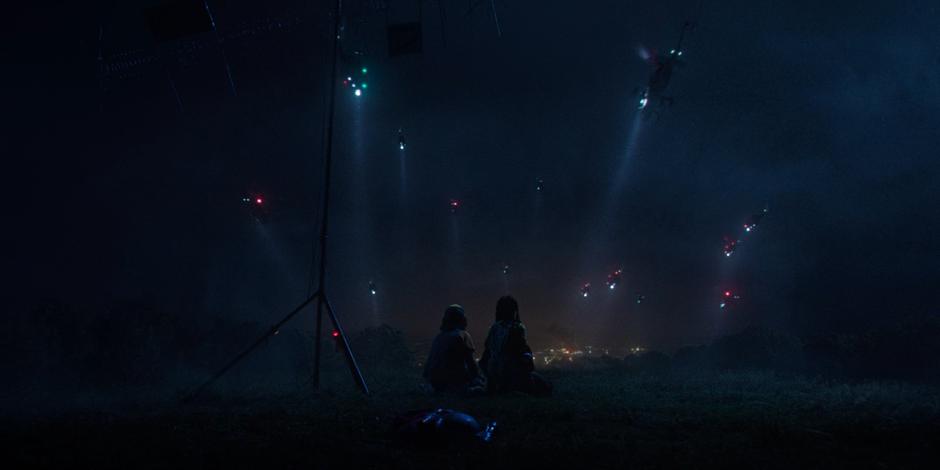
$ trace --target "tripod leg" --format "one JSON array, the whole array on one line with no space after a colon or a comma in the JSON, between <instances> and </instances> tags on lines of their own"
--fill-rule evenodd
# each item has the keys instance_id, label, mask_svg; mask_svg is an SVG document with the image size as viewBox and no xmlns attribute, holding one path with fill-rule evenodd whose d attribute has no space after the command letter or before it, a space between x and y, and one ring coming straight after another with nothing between
<instances>
[{"instance_id":1,"label":"tripod leg","mask_svg":"<svg viewBox=\"0 0 940 470\"><path fill-rule=\"evenodd\" d=\"M337 317L327 297L325 295L321 297L320 302L326 305L327 312L338 335L342 345L347 361L349 367L354 379L364 394L368 395L369 391L349 344L347 338L340 325Z\"/></svg>"},{"instance_id":2,"label":"tripod leg","mask_svg":"<svg viewBox=\"0 0 940 470\"><path fill-rule=\"evenodd\" d=\"M271 336L278 332L281 327L315 299L322 303L322 297L319 290L317 291L278 322L272 326L269 330L248 347L226 364L217 372L205 382L183 399L184 403L191 401L199 395L202 391L221 377L239 362L267 340Z\"/></svg>"},{"instance_id":3,"label":"tripod leg","mask_svg":"<svg viewBox=\"0 0 940 470\"><path fill-rule=\"evenodd\" d=\"M318 300L317 306L315 336L315 347L313 373L313 386L318 391L320 383L321 346L322 332L322 313L324 301L322 295Z\"/></svg>"}]
</instances>

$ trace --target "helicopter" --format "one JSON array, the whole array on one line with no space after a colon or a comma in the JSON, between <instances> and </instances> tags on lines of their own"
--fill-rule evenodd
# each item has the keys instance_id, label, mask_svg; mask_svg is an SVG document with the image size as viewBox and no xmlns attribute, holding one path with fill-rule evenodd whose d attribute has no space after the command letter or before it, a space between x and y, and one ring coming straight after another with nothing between
<instances>
[{"instance_id":1,"label":"helicopter","mask_svg":"<svg viewBox=\"0 0 940 470\"><path fill-rule=\"evenodd\" d=\"M241 198L241 202L247 209L249 214L260 223L264 224L269 217L270 213L268 201L266 197L259 193L246 194Z\"/></svg>"},{"instance_id":2,"label":"helicopter","mask_svg":"<svg viewBox=\"0 0 940 470\"><path fill-rule=\"evenodd\" d=\"M361 51L357 50L352 52L351 57L347 58L347 62L349 62L347 74L342 80L342 85L346 88L350 89L353 95L360 98L365 92L369 86L366 80L368 75L369 69L364 63L364 58L365 54Z\"/></svg>"},{"instance_id":3,"label":"helicopter","mask_svg":"<svg viewBox=\"0 0 940 470\"><path fill-rule=\"evenodd\" d=\"M765 207L759 212L750 216L743 226L745 232L750 232L757 228L762 218L769 212L769 208Z\"/></svg>"},{"instance_id":4,"label":"helicopter","mask_svg":"<svg viewBox=\"0 0 940 470\"><path fill-rule=\"evenodd\" d=\"M726 257L730 257L734 252L741 240L725 236L723 240L723 252Z\"/></svg>"},{"instance_id":5,"label":"helicopter","mask_svg":"<svg viewBox=\"0 0 940 470\"><path fill-rule=\"evenodd\" d=\"M671 105L673 98L664 94L670 82L675 67L685 64L682 58L683 52L682 46L686 33L692 30L695 24L686 20L682 27L677 45L666 54L662 55L657 54L655 50L651 50L641 47L639 51L640 56L651 65L652 69L646 85L639 93L640 97L637 106L640 111L649 107L652 101L657 101L662 104Z\"/></svg>"},{"instance_id":6,"label":"helicopter","mask_svg":"<svg viewBox=\"0 0 940 470\"><path fill-rule=\"evenodd\" d=\"M586 283L580 288L580 293L583 298L587 298L590 295L591 285L590 283Z\"/></svg>"},{"instance_id":7,"label":"helicopter","mask_svg":"<svg viewBox=\"0 0 940 470\"><path fill-rule=\"evenodd\" d=\"M622 269L618 269L612 273L608 275L606 283L605 283L609 290L614 290L621 279L622 275Z\"/></svg>"},{"instance_id":8,"label":"helicopter","mask_svg":"<svg viewBox=\"0 0 940 470\"><path fill-rule=\"evenodd\" d=\"M728 308L742 298L737 294L730 290L725 290L722 294L721 302L719 307L722 309Z\"/></svg>"}]
</instances>

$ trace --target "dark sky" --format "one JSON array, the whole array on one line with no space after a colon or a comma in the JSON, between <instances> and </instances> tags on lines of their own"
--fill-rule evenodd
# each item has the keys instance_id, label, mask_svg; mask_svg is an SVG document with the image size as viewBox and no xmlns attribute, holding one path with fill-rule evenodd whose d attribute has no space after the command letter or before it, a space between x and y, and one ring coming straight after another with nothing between
<instances>
[{"instance_id":1,"label":"dark sky","mask_svg":"<svg viewBox=\"0 0 940 470\"><path fill-rule=\"evenodd\" d=\"M371 87L362 98L340 89L337 102L329 287L332 301L351 328L386 322L416 337L431 336L447 303L466 305L473 335L483 337L498 297L508 290L518 298L535 346L570 338L618 347L637 344L665 347L706 340L718 332L758 323L805 333L859 328L911 314L937 312L940 257L937 148L940 143L940 8L936 2L780 2L706 1L699 15L696 1L638 2L496 1L503 34L500 38L485 3L468 15L464 1L445 1L444 45L437 3L424 4L424 54L388 59L381 2L350 1L342 68L356 67L352 51L364 51ZM171 44L155 44L141 15L143 2L113 2L81 7L54 3L15 12L3 48L6 73L5 178L10 185L5 231L11 305L24 309L49 298L98 307L129 300L151 302L180 312L273 322L306 297L322 187L323 125L328 79L328 7L314 1L211 1L238 96L231 95L220 50L210 34ZM668 51L686 18L698 23L685 44L686 65L675 73L668 92L675 100L657 119L638 119L636 90L646 82L650 67L636 54L639 46ZM721 253L722 235L740 235L743 220L766 205L771 212L730 259ZM251 217L239 200L255 192L263 194L272 212L263 226ZM415 2L388 2L391 22L416 18ZM98 49L111 65L144 58L127 73L99 74ZM743 297L733 309L718 309L719 294L728 287ZM604 290L606 275L622 266L624 282L613 293ZM407 150L397 149L397 128L406 130ZM594 295L583 300L577 289L589 281ZM451 197L463 201L457 215L447 211ZM379 287L375 298L367 294L370 279ZM507 262L513 267L507 282L500 271ZM536 178L545 179L545 191L535 191ZM636 306L635 291L648 299ZM310 314L296 326L312 325Z\"/></svg>"}]
</instances>

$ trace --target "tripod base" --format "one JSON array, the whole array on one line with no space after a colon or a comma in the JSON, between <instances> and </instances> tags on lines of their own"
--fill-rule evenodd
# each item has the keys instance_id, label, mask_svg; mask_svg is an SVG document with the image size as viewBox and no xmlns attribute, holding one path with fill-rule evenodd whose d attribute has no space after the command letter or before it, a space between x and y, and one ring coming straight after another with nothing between
<instances>
[{"instance_id":1,"label":"tripod base","mask_svg":"<svg viewBox=\"0 0 940 470\"><path fill-rule=\"evenodd\" d=\"M335 330L336 331L349 367L355 381L362 392L368 395L369 391L349 344L348 340L328 299L321 291L317 291L295 308L283 318L269 328L267 332L227 363L215 374L193 391L184 397L183 402L188 403L195 399L206 389L261 345L270 337L276 334L282 326L298 314L307 306L315 300L318 300L317 315L317 336L315 342L314 387L319 389L321 327L322 321L322 312L324 305Z\"/></svg>"},{"instance_id":2,"label":"tripod base","mask_svg":"<svg viewBox=\"0 0 940 470\"><path fill-rule=\"evenodd\" d=\"M317 323L317 332L314 366L314 378L313 383L315 388L319 389L321 344L320 343L322 336L321 332L322 316L323 306L328 314L333 325L337 338L340 342L349 368L354 380L362 392L368 396L369 390L349 344L348 339L343 330L329 300L325 294L318 292Z\"/></svg>"}]
</instances>

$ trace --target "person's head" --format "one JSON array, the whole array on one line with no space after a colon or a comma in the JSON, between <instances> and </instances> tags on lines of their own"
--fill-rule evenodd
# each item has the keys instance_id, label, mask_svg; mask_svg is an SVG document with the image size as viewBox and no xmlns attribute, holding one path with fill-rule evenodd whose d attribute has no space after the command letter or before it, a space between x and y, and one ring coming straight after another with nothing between
<instances>
[{"instance_id":1,"label":"person's head","mask_svg":"<svg viewBox=\"0 0 940 470\"><path fill-rule=\"evenodd\" d=\"M464 330L467 326L467 319L463 307L458 304L453 304L448 306L444 313L441 324L440 331L448 331L456 329Z\"/></svg>"},{"instance_id":2,"label":"person's head","mask_svg":"<svg viewBox=\"0 0 940 470\"><path fill-rule=\"evenodd\" d=\"M504 321L520 321L518 302L511 296L502 296L498 301L496 308L495 319L497 322Z\"/></svg>"}]
</instances>

